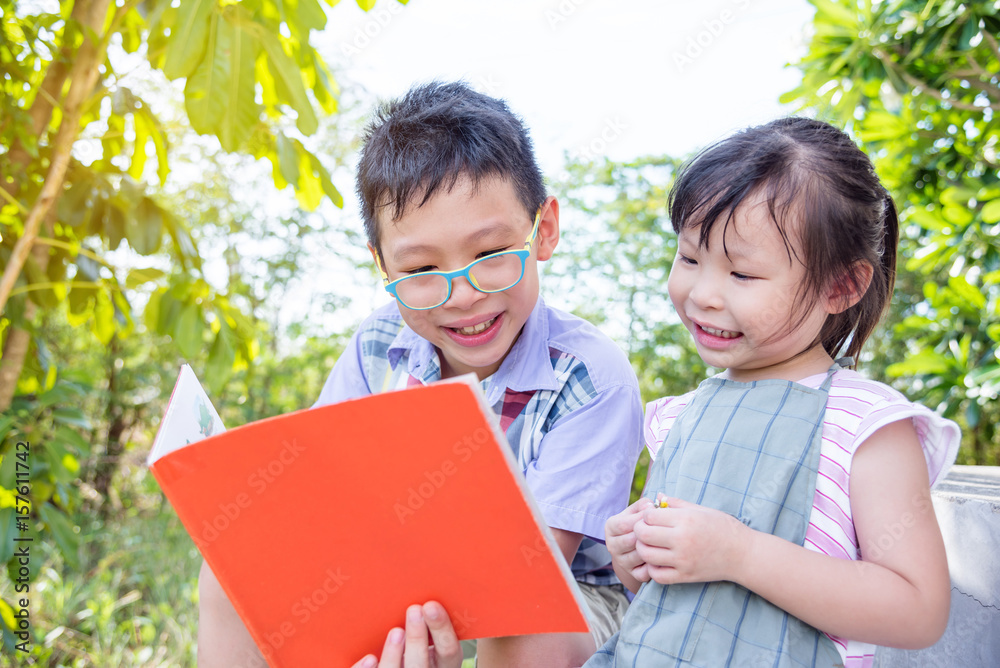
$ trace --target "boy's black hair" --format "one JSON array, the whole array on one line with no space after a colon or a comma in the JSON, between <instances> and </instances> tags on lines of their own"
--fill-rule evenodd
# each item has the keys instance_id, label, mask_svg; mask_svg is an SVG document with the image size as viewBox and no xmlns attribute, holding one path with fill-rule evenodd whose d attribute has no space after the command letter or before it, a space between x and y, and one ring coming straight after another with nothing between
<instances>
[{"instance_id":1,"label":"boy's black hair","mask_svg":"<svg viewBox=\"0 0 1000 668\"><path fill-rule=\"evenodd\" d=\"M379 214L385 212L384 220L398 220L413 203L421 207L441 188L451 190L460 177L468 176L476 187L484 178L497 177L510 182L530 218L547 196L527 130L503 101L478 93L462 82L448 83L433 82L411 88L405 96L379 106L366 132L357 170L357 191L361 201L364 224L369 243L380 251Z\"/></svg>"},{"instance_id":2,"label":"boy's black hair","mask_svg":"<svg viewBox=\"0 0 1000 668\"><path fill-rule=\"evenodd\" d=\"M880 181L870 160L844 132L824 122L794 116L746 129L708 148L683 167L670 194L669 213L675 232L699 226L699 243L706 247L712 227L720 222L727 230L739 205L761 195L783 239L790 259L803 263L807 274L796 300L804 308L838 281L859 293L865 273L858 273L858 262L867 263L873 270L871 281L861 300L845 311L828 316L819 337L827 353L836 358L849 339L846 355L857 357L890 301L895 279L898 223L895 203ZM803 256L797 255L789 234L797 234ZM789 226L798 219L802 225Z\"/></svg>"}]
</instances>

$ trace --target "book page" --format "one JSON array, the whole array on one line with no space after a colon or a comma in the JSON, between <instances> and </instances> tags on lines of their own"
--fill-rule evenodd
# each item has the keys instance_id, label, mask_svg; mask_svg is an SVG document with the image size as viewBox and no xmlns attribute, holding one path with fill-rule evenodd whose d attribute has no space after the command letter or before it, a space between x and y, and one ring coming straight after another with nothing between
<instances>
[{"instance_id":1,"label":"book page","mask_svg":"<svg viewBox=\"0 0 1000 668\"><path fill-rule=\"evenodd\" d=\"M189 365L184 364L181 368L146 464L151 464L166 454L208 437L226 431L222 421L204 389Z\"/></svg>"}]
</instances>

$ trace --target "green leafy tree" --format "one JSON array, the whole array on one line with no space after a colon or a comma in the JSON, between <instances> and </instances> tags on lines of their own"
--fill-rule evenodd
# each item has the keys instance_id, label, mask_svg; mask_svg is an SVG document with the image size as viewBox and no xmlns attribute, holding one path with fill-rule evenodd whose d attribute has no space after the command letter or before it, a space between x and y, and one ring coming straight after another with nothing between
<instances>
[{"instance_id":1,"label":"green leafy tree","mask_svg":"<svg viewBox=\"0 0 1000 668\"><path fill-rule=\"evenodd\" d=\"M808 52L796 65L803 73L802 85L784 97L851 131L873 158L881 177L894 196L901 213L900 272L894 303L892 337L903 346L880 345L872 364L909 395L939 409L962 424L965 439L960 463L1000 464L1000 439L996 427L1000 414L997 398L1000 387L1000 190L1000 123L1000 7L993 1L901 0L877 3L848 0L810 0L816 9Z\"/></svg>"},{"instance_id":2,"label":"green leafy tree","mask_svg":"<svg viewBox=\"0 0 1000 668\"><path fill-rule=\"evenodd\" d=\"M52 537L68 567L81 564L81 537L73 516L110 490L117 463L137 424L149 418L149 387L159 387L166 358L200 360L212 371L211 384L219 387L233 373L246 375L271 333L250 290L235 280L249 271L246 262L231 265L234 280L216 286L207 276L212 212L189 205L192 193L175 188L178 141L264 162L276 189L293 188L300 209L280 221L304 240L318 224L303 220L324 201L343 204L315 135L323 117L338 112L338 86L309 39L326 24L326 9L315 0L122 0L68 0L57 5L0 0L0 345L0 563L11 569L12 538L22 531L17 505L30 510L29 523ZM15 441L31 441L32 463L28 503L17 502ZM5 586L0 609L5 644L10 648L11 607ZM297 255L262 266L293 276ZM183 114L175 113L170 80L183 84ZM303 339L316 355L336 347L337 340L316 344L309 333ZM203 136L194 141L183 132L186 126ZM374 2L357 0L366 11ZM77 344L90 353L75 354Z\"/></svg>"}]
</instances>

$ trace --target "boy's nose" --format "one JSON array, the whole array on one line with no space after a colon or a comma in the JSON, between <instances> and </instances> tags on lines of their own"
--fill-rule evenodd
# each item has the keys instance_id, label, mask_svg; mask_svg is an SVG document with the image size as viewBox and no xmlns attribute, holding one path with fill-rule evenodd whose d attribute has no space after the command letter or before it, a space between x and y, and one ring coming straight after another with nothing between
<instances>
[{"instance_id":1,"label":"boy's nose","mask_svg":"<svg viewBox=\"0 0 1000 668\"><path fill-rule=\"evenodd\" d=\"M451 296L445 304L454 308L466 308L486 297L488 294L476 290L466 277L457 277L452 280L452 289Z\"/></svg>"}]
</instances>

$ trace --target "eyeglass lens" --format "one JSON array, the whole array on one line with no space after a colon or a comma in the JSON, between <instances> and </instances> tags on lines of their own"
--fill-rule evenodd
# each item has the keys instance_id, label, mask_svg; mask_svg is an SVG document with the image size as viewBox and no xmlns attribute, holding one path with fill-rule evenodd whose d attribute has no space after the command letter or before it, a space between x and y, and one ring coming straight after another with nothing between
<instances>
[{"instance_id":1,"label":"eyeglass lens","mask_svg":"<svg viewBox=\"0 0 1000 668\"><path fill-rule=\"evenodd\" d=\"M510 252L492 255L481 259L467 269L474 287L484 292L496 292L508 289L520 281L523 271L523 260L518 254ZM448 298L450 280L440 274L429 273L410 275L396 284L396 295L406 306L416 308L427 308L439 305Z\"/></svg>"}]
</instances>

